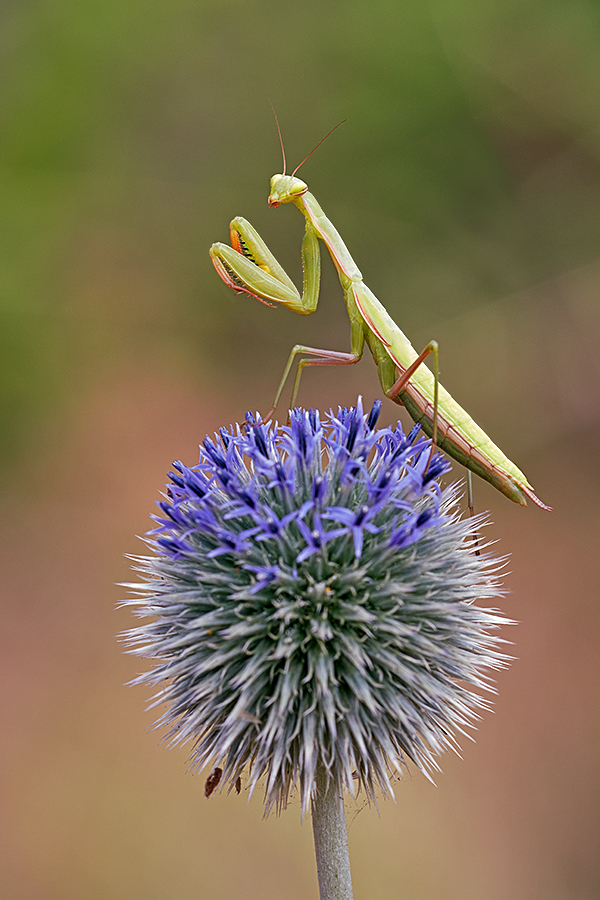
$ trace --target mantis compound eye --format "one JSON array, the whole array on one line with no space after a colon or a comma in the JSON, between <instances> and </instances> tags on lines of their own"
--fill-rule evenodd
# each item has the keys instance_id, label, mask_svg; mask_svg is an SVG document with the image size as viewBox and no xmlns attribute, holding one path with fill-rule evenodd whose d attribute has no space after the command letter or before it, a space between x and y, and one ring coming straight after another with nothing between
<instances>
[{"instance_id":1,"label":"mantis compound eye","mask_svg":"<svg viewBox=\"0 0 600 900\"><path fill-rule=\"evenodd\" d=\"M298 179L294 178L290 185L289 190L289 194L292 196L298 196L306 192L307 188L308 190L306 183Z\"/></svg>"}]
</instances>

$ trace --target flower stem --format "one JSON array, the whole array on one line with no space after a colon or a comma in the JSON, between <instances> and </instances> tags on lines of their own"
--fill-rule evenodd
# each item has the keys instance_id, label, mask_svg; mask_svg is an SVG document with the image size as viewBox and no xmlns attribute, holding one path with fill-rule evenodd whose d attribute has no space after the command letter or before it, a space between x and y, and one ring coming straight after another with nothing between
<instances>
[{"instance_id":1,"label":"flower stem","mask_svg":"<svg viewBox=\"0 0 600 900\"><path fill-rule=\"evenodd\" d=\"M312 819L320 896L320 900L353 900L345 817L343 800L333 782L328 783L326 769L319 763L316 774L316 793L312 803Z\"/></svg>"}]
</instances>

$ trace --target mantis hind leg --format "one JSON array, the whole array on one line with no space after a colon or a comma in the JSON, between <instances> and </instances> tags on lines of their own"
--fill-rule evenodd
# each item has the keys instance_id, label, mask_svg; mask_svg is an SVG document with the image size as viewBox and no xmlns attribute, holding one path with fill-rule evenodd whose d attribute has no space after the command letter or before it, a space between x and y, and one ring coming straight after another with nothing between
<instances>
[{"instance_id":1,"label":"mantis hind leg","mask_svg":"<svg viewBox=\"0 0 600 900\"><path fill-rule=\"evenodd\" d=\"M432 430L432 441L430 453L425 472L428 470L438 438L438 418L439 396L439 344L434 340L429 343L413 362L400 376L392 386L386 391L386 395L394 401L405 387L416 370L424 361L430 353L433 353L434 359L434 388L433 407Z\"/></svg>"},{"instance_id":2,"label":"mantis hind leg","mask_svg":"<svg viewBox=\"0 0 600 900\"><path fill-rule=\"evenodd\" d=\"M413 362L386 391L382 377L382 382L386 395L394 401L405 387L416 370L424 361L431 352L434 357L434 387L432 429L432 442L429 457L425 471L428 470L438 438L439 379L439 344L435 341L431 341ZM474 510L472 476L471 470L467 467L467 501L470 517L474 516ZM473 539L476 555L480 555L478 533L474 533Z\"/></svg>"},{"instance_id":3,"label":"mantis hind leg","mask_svg":"<svg viewBox=\"0 0 600 900\"><path fill-rule=\"evenodd\" d=\"M471 470L467 469L467 501L470 517L475 516L474 509L472 475ZM479 541L479 536L477 531L473 530L473 547L474 547L476 556L480 556Z\"/></svg>"}]
</instances>

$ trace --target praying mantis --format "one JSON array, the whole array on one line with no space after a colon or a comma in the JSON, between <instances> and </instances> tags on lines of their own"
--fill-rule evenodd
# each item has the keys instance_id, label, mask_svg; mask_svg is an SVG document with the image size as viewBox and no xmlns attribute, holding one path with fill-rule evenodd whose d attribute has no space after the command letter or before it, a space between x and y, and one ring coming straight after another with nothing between
<instances>
[{"instance_id":1,"label":"praying mantis","mask_svg":"<svg viewBox=\"0 0 600 900\"><path fill-rule=\"evenodd\" d=\"M272 175L268 205L274 208L287 203L294 203L307 220L302 244L303 286L302 296L252 225L242 217L235 217L230 224L231 246L220 242L212 245L210 255L217 272L226 284L237 292L249 294L269 306L281 305L301 315L313 314L317 306L320 286L320 239L325 244L338 274L350 322L350 352L295 345L290 354L269 417L278 405L283 389L297 356L307 356L298 362L290 406L294 406L303 369L308 366L352 365L360 360L366 343L376 364L383 394L402 406L435 444L468 470L469 487L471 471L486 480L511 500L523 506L530 500L543 509L550 509L537 496L523 473L503 453L438 381L438 343L432 340L419 355L404 334L369 288L340 235L304 182L295 175L298 169L332 132L328 134L294 170L290 176L286 174L285 152L278 120L275 115L283 157L283 173ZM434 373L422 363L431 352L434 362Z\"/></svg>"}]
</instances>

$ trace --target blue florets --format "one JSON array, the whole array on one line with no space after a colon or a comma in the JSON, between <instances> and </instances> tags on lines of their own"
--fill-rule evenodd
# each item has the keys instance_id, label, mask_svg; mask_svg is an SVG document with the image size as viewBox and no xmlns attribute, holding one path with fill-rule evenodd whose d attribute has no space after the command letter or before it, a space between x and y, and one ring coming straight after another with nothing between
<instances>
[{"instance_id":1,"label":"blue florets","mask_svg":"<svg viewBox=\"0 0 600 900\"><path fill-rule=\"evenodd\" d=\"M158 659L159 665L136 681L160 686L155 702L169 705L159 724L170 724L173 742L193 739L192 768L202 768L211 761L223 767L223 783L235 784L245 768L252 788L264 776L267 808L284 806L292 788L299 785L303 810L307 809L318 761L341 788L363 787L371 798L377 785L391 793L390 773L403 769L408 758L425 772L437 768L434 755L454 745L454 734L472 723L486 702L468 686L489 689L483 671L506 663L489 632L503 621L497 612L473 606L475 600L498 595L493 561L473 551L473 521L462 521L456 511L456 488L442 490L437 479L450 467L441 455L430 456L430 442L398 427L376 430L379 403L365 416L360 399L355 408L339 410L323 423L315 410L293 409L289 427L254 420L204 440L196 467L177 462L154 529L147 537L155 556L139 559L146 582L136 586L138 612L155 620L130 632L129 640L138 654Z\"/></svg>"},{"instance_id":2,"label":"blue florets","mask_svg":"<svg viewBox=\"0 0 600 900\"><path fill-rule=\"evenodd\" d=\"M175 461L176 473L170 473L169 500L158 504L167 518L157 518L156 544L170 559L194 558L201 548L209 558L232 553L240 555L242 568L253 573L248 587L253 590L252 577L264 582L259 556L266 571L271 571L273 550L292 569L336 540L326 555L331 563L348 563L350 544L356 561L362 557L365 533L382 536L370 549L386 546L409 546L425 528L439 524L439 488L435 479L450 466L441 456L435 457L428 469L429 445L425 439L415 442L416 427L407 438L400 428L375 431L374 426L381 404L378 400L368 417L363 416L360 399L356 408L340 410L325 429L315 410L294 409L289 428L256 422L249 414L247 427L221 431L219 438L204 440L199 464L191 468ZM258 555L256 563L247 564L246 554ZM322 457L325 451L330 462L323 471Z\"/></svg>"}]
</instances>

